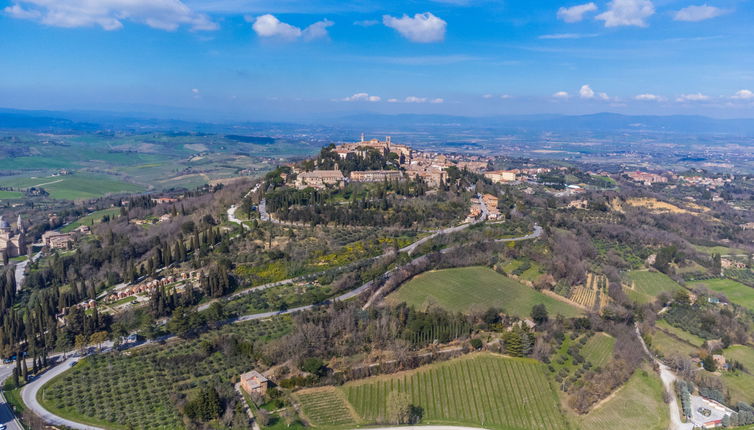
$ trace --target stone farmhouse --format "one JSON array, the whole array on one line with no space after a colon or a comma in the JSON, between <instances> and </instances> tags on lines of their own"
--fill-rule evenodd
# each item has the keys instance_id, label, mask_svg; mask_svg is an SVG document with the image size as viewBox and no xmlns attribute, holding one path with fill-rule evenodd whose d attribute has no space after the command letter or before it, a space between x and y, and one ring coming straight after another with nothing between
<instances>
[{"instance_id":1,"label":"stone farmhouse","mask_svg":"<svg viewBox=\"0 0 754 430\"><path fill-rule=\"evenodd\" d=\"M309 187L316 188L324 188L329 185L339 185L344 183L345 179L341 171L336 169L337 170L317 170L309 172L302 172L297 175L296 182L296 187L300 189Z\"/></svg>"},{"instance_id":2,"label":"stone farmhouse","mask_svg":"<svg viewBox=\"0 0 754 430\"><path fill-rule=\"evenodd\" d=\"M495 183L499 183L512 182L516 180L518 175L513 171L500 170L494 171L484 173L485 177Z\"/></svg>"},{"instance_id":3,"label":"stone farmhouse","mask_svg":"<svg viewBox=\"0 0 754 430\"><path fill-rule=\"evenodd\" d=\"M261 395L265 394L269 385L269 380L255 369L251 371L240 375L240 385L243 390L249 394L255 393Z\"/></svg>"}]
</instances>

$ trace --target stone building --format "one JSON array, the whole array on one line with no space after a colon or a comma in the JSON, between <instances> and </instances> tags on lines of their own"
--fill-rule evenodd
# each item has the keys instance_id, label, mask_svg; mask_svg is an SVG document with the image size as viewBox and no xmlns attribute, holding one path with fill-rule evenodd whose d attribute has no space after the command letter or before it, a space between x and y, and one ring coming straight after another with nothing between
<instances>
[{"instance_id":1,"label":"stone building","mask_svg":"<svg viewBox=\"0 0 754 430\"><path fill-rule=\"evenodd\" d=\"M8 254L8 257L15 257L27 254L27 249L25 239L25 229L20 215L19 215L15 229L0 215L0 253Z\"/></svg>"}]
</instances>

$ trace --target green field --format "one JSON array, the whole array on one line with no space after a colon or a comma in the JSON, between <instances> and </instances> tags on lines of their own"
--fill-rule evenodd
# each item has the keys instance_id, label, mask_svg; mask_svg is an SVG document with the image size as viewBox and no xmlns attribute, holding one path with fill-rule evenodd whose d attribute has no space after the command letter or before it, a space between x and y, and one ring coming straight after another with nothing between
<instances>
[{"instance_id":1,"label":"green field","mask_svg":"<svg viewBox=\"0 0 754 430\"><path fill-rule=\"evenodd\" d=\"M628 272L629 287L632 283L634 288L627 288L626 293L631 299L640 303L646 303L651 302L659 295L664 292L672 294L674 291L681 290L682 287L665 274L659 272L643 271L636 270Z\"/></svg>"},{"instance_id":2,"label":"green field","mask_svg":"<svg viewBox=\"0 0 754 430\"><path fill-rule=\"evenodd\" d=\"M732 302L740 305L754 311L754 289L731 279L723 278L716 278L701 281L697 281L689 284L691 286L703 286L711 290L724 295Z\"/></svg>"},{"instance_id":3,"label":"green field","mask_svg":"<svg viewBox=\"0 0 754 430\"><path fill-rule=\"evenodd\" d=\"M722 246L710 246L692 245L696 250L707 254L736 255L744 255L748 254L748 251L741 249Z\"/></svg>"},{"instance_id":4,"label":"green field","mask_svg":"<svg viewBox=\"0 0 754 430\"><path fill-rule=\"evenodd\" d=\"M23 197L25 195L21 192L15 191L10 191L0 190L0 200L14 199L18 199Z\"/></svg>"},{"instance_id":5,"label":"green field","mask_svg":"<svg viewBox=\"0 0 754 430\"><path fill-rule=\"evenodd\" d=\"M650 371L638 370L623 387L616 392L615 396L580 418L580 429L587 430L631 429L652 430L666 430L669 424L668 407L663 401L663 388L659 377Z\"/></svg>"},{"instance_id":6,"label":"green field","mask_svg":"<svg viewBox=\"0 0 754 430\"><path fill-rule=\"evenodd\" d=\"M102 218L106 215L110 216L111 218L116 217L120 214L120 208L109 208L98 211L92 213L88 215L84 216L73 222L61 228L60 231L64 233L70 232L83 225L91 226L92 224L96 224L100 222Z\"/></svg>"},{"instance_id":7,"label":"green field","mask_svg":"<svg viewBox=\"0 0 754 430\"><path fill-rule=\"evenodd\" d=\"M615 338L605 333L598 333L589 339L582 349L581 352L585 359L592 363L595 367L601 367L608 363L612 357L612 355L615 343Z\"/></svg>"},{"instance_id":8,"label":"green field","mask_svg":"<svg viewBox=\"0 0 754 430\"><path fill-rule=\"evenodd\" d=\"M45 408L58 415L75 421L113 429L141 428L158 429L183 429L182 421L172 397L175 393L190 394L204 384L220 381L231 381L254 367L254 359L238 351L225 353L215 348L208 349L200 347L202 343L211 345L223 336L233 336L240 342L256 342L278 337L287 333L290 327L289 319L278 318L272 320L248 322L228 325L219 330L205 334L195 339L171 342L165 345L154 345L124 353L97 354L82 360L69 370L59 375L43 386L38 395L39 401Z\"/></svg>"},{"instance_id":9,"label":"green field","mask_svg":"<svg viewBox=\"0 0 754 430\"><path fill-rule=\"evenodd\" d=\"M464 312L486 309L490 307L501 307L506 313L520 317L526 317L530 314L532 307L537 304L545 304L550 315L560 314L570 318L580 315L582 311L577 307L550 297L485 267L467 267L427 272L417 276L386 298L391 303L405 302L410 305L424 308L435 305L450 311Z\"/></svg>"},{"instance_id":10,"label":"green field","mask_svg":"<svg viewBox=\"0 0 754 430\"><path fill-rule=\"evenodd\" d=\"M112 176L89 174L76 174L72 175L45 177L40 178L24 177L12 177L0 179L0 186L25 189L31 187L40 187L47 191L51 198L66 200L86 199L99 197L109 193L130 193L143 191L144 187L123 181Z\"/></svg>"},{"instance_id":11,"label":"green field","mask_svg":"<svg viewBox=\"0 0 754 430\"><path fill-rule=\"evenodd\" d=\"M357 423L357 418L349 405L342 392L333 387L324 387L315 389L301 391L295 395L302 407L304 415L311 424L315 426L334 426L353 425Z\"/></svg>"},{"instance_id":12,"label":"green field","mask_svg":"<svg viewBox=\"0 0 754 430\"><path fill-rule=\"evenodd\" d=\"M658 320L656 323L656 327L661 329L664 331L676 336L684 341L700 348L705 341L706 340L687 331L671 325L665 320Z\"/></svg>"},{"instance_id":13,"label":"green field","mask_svg":"<svg viewBox=\"0 0 754 430\"><path fill-rule=\"evenodd\" d=\"M662 357L670 357L674 355L681 355L688 356L697 352L699 348L694 346L671 335L657 328L652 336L652 348L659 352Z\"/></svg>"},{"instance_id":14,"label":"green field","mask_svg":"<svg viewBox=\"0 0 754 430\"><path fill-rule=\"evenodd\" d=\"M355 410L365 423L377 423L384 419L389 392L396 391L407 393L415 406L422 408L423 414L422 424L457 424L477 426L492 429L547 429L558 430L570 428L559 408L559 400L548 379L545 366L535 360L509 358L492 354L480 353L398 374L381 376L348 383L341 388Z\"/></svg>"},{"instance_id":15,"label":"green field","mask_svg":"<svg viewBox=\"0 0 754 430\"><path fill-rule=\"evenodd\" d=\"M735 360L743 364L746 371L733 373L729 372L725 372L722 378L724 383L730 392L734 402L741 401L748 403L754 402L754 348L748 346L738 345L734 345L724 350L723 355L729 360Z\"/></svg>"}]
</instances>

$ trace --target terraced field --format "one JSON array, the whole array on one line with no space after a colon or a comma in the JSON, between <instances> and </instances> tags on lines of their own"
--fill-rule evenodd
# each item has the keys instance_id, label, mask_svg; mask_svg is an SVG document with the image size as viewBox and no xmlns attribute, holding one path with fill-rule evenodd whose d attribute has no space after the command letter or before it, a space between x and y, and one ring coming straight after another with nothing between
<instances>
[{"instance_id":1,"label":"terraced field","mask_svg":"<svg viewBox=\"0 0 754 430\"><path fill-rule=\"evenodd\" d=\"M690 355L698 351L699 348L692 345L684 341L680 340L664 331L659 329L657 329L651 337L652 339L652 347L661 354L662 357L668 357L679 354L682 355Z\"/></svg>"},{"instance_id":2,"label":"terraced field","mask_svg":"<svg viewBox=\"0 0 754 430\"><path fill-rule=\"evenodd\" d=\"M592 363L592 366L601 367L608 363L612 357L613 350L615 345L615 338L605 333L598 333L589 339L582 349L581 352L585 359Z\"/></svg>"},{"instance_id":3,"label":"terraced field","mask_svg":"<svg viewBox=\"0 0 754 430\"><path fill-rule=\"evenodd\" d=\"M667 407L663 401L663 388L659 377L650 370L638 370L625 385L616 392L615 396L580 418L580 429L587 430L630 429L653 430L664 430L668 428L668 414Z\"/></svg>"},{"instance_id":4,"label":"terraced field","mask_svg":"<svg viewBox=\"0 0 754 430\"><path fill-rule=\"evenodd\" d=\"M732 302L740 305L754 311L754 289L736 281L725 278L715 278L706 280L693 282L688 285L693 286L703 286L713 291L723 294Z\"/></svg>"},{"instance_id":5,"label":"terraced field","mask_svg":"<svg viewBox=\"0 0 754 430\"><path fill-rule=\"evenodd\" d=\"M547 429L558 430L570 428L558 407L559 400L547 377L544 365L531 359L516 359L485 353L480 353L398 374L382 376L346 384L342 388L348 400L367 423L376 423L385 417L388 394L393 391L406 392L412 400L413 405L423 408L422 424L463 424L495 429Z\"/></svg>"},{"instance_id":6,"label":"terraced field","mask_svg":"<svg viewBox=\"0 0 754 430\"><path fill-rule=\"evenodd\" d=\"M664 331L681 339L686 342L698 347L700 347L706 340L702 338L679 328L671 325L665 320L658 320L656 323L656 327Z\"/></svg>"},{"instance_id":7,"label":"terraced field","mask_svg":"<svg viewBox=\"0 0 754 430\"><path fill-rule=\"evenodd\" d=\"M430 306L438 306L447 310L457 312L468 312L476 309L485 310L491 307L501 307L505 312L522 318L529 315L533 305L544 303L550 315L560 314L570 318L581 314L581 309L566 302L559 301L485 267L467 267L427 272L412 279L386 298L387 302L396 303L404 302L424 309Z\"/></svg>"},{"instance_id":8,"label":"terraced field","mask_svg":"<svg viewBox=\"0 0 754 430\"><path fill-rule=\"evenodd\" d=\"M629 298L640 303L648 303L653 301L659 295L664 292L672 294L675 291L683 289L680 285L664 274L659 272L645 271L637 271L628 272L629 285L625 290Z\"/></svg>"},{"instance_id":9,"label":"terraced field","mask_svg":"<svg viewBox=\"0 0 754 430\"><path fill-rule=\"evenodd\" d=\"M358 420L350 406L343 396L343 394L334 387L323 387L298 392L295 396L302 406L303 412L309 423L315 426L333 426L352 425L356 424Z\"/></svg>"}]
</instances>

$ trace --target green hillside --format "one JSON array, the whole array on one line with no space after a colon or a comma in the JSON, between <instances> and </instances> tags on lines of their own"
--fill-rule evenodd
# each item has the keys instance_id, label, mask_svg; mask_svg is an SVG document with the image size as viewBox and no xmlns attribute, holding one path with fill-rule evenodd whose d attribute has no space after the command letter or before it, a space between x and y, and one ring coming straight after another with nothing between
<instances>
[{"instance_id":1,"label":"green hillside","mask_svg":"<svg viewBox=\"0 0 754 430\"><path fill-rule=\"evenodd\" d=\"M485 267L467 267L427 272L416 277L402 286L387 298L388 302L397 303L403 302L419 307L438 306L450 311L467 312L476 309L486 309L490 307L500 307L507 313L521 317L529 316L533 305L545 304L550 314L561 314L568 317L578 316L581 312L579 308L541 293Z\"/></svg>"}]
</instances>

